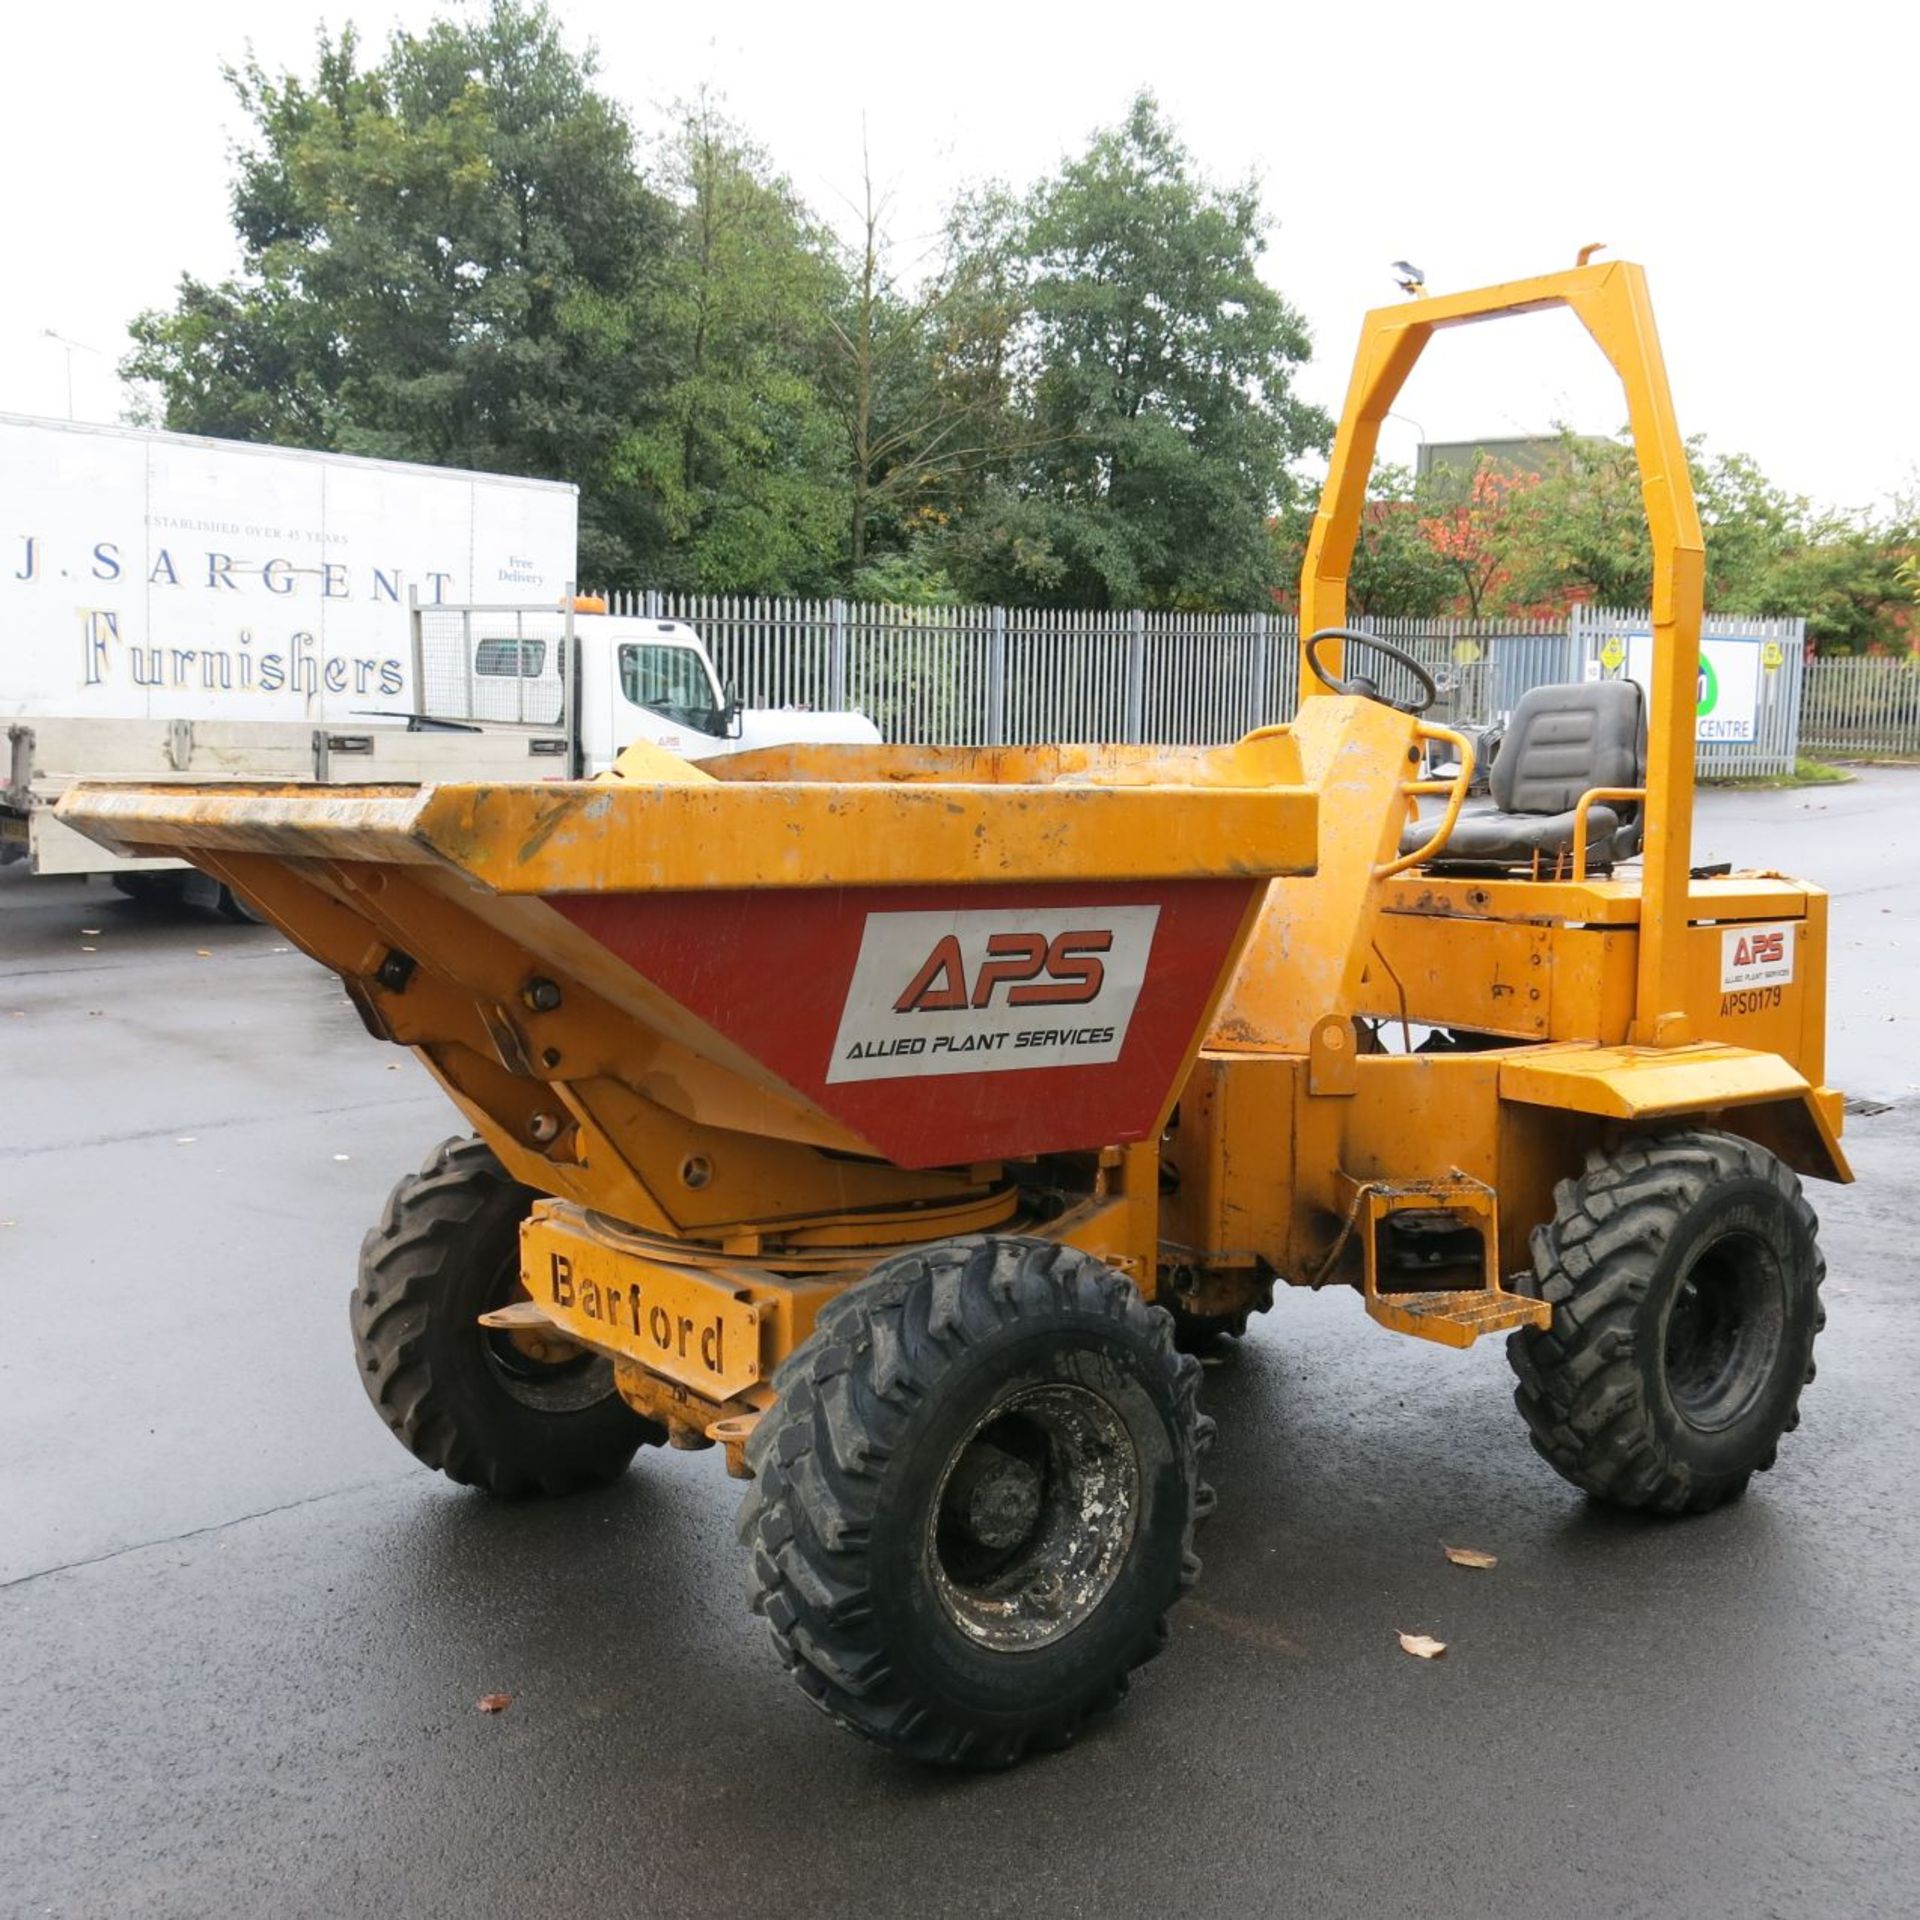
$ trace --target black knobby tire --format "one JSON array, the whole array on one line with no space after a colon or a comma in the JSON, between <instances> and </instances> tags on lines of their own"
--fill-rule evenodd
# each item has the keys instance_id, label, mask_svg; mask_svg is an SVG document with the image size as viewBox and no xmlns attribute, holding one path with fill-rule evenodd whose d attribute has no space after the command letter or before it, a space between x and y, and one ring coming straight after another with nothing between
<instances>
[{"instance_id":1,"label":"black knobby tire","mask_svg":"<svg viewBox=\"0 0 1920 1920\"><path fill-rule=\"evenodd\" d=\"M1826 1318L1817 1293L1825 1274L1814 1215L1792 1170L1751 1141L1719 1132L1688 1130L1642 1137L1611 1153L1592 1152L1584 1175L1557 1186L1555 1219L1532 1234L1536 1287L1553 1308L1552 1325L1510 1335L1507 1354L1519 1381L1515 1399L1539 1452L1569 1481L1612 1505L1670 1513L1703 1512L1739 1496L1753 1473L1772 1467L1779 1438L1797 1425L1800 1391L1814 1378L1813 1343Z\"/></svg>"},{"instance_id":2,"label":"black knobby tire","mask_svg":"<svg viewBox=\"0 0 1920 1920\"><path fill-rule=\"evenodd\" d=\"M1093 1256L1049 1241L1001 1236L945 1242L888 1261L822 1312L814 1334L776 1375L777 1400L747 1444L754 1483L741 1509L740 1536L750 1551L749 1603L768 1620L778 1653L808 1696L844 1726L919 1761L977 1767L1010 1765L1032 1747L1058 1747L1126 1692L1129 1672L1161 1648L1167 1609L1197 1574L1192 1527L1212 1503L1196 1468L1213 1426L1196 1408L1199 1364L1175 1352L1169 1318Z\"/></svg>"},{"instance_id":3,"label":"black knobby tire","mask_svg":"<svg viewBox=\"0 0 1920 1920\"><path fill-rule=\"evenodd\" d=\"M456 1481L502 1495L557 1495L608 1482L624 1471L639 1446L663 1441L664 1430L630 1410L614 1386L611 1362L585 1352L552 1364L530 1357L511 1335L480 1328L477 1317L517 1297L519 1228L537 1196L511 1179L483 1141L465 1136L441 1143L419 1171L396 1184L378 1225L364 1239L350 1318L362 1384L389 1428L418 1459Z\"/></svg>"}]
</instances>

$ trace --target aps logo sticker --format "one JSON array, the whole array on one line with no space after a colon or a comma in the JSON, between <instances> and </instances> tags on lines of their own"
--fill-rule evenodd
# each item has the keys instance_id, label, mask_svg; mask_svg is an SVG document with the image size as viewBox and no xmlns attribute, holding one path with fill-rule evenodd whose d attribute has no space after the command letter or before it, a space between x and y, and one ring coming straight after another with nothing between
<instances>
[{"instance_id":1,"label":"aps logo sticker","mask_svg":"<svg viewBox=\"0 0 1920 1920\"><path fill-rule=\"evenodd\" d=\"M827 1083L1105 1064L1120 1057L1145 975L1159 913L1157 906L869 913L826 1075Z\"/></svg>"},{"instance_id":2,"label":"aps logo sticker","mask_svg":"<svg viewBox=\"0 0 1920 1920\"><path fill-rule=\"evenodd\" d=\"M1794 977L1795 923L1725 927L1722 936L1722 992L1789 983Z\"/></svg>"}]
</instances>

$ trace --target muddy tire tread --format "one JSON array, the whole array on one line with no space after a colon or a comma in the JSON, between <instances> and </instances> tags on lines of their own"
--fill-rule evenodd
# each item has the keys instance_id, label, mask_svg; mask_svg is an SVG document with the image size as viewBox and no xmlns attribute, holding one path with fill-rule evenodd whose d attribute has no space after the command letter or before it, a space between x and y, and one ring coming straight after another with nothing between
<instances>
[{"instance_id":1,"label":"muddy tire tread","mask_svg":"<svg viewBox=\"0 0 1920 1920\"><path fill-rule=\"evenodd\" d=\"M1514 1398L1537 1451L1568 1481L1609 1504L1670 1514L1705 1512L1741 1495L1746 1478L1701 1486L1683 1465L1663 1460L1647 1429L1635 1360L1635 1313L1647 1295L1655 1262L1684 1212L1717 1183L1744 1178L1764 1180L1775 1188L1812 1241L1816 1290L1826 1277L1814 1213L1792 1171L1770 1152L1739 1136L1699 1129L1640 1136L1610 1152L1590 1150L1582 1176L1557 1183L1555 1218L1532 1231L1533 1291L1554 1308L1550 1328L1519 1330L1508 1337L1507 1355L1518 1382ZM1785 1428L1799 1424L1798 1394ZM1824 1306L1815 1311L1815 1333L1825 1324Z\"/></svg>"},{"instance_id":2,"label":"muddy tire tread","mask_svg":"<svg viewBox=\"0 0 1920 1920\"><path fill-rule=\"evenodd\" d=\"M362 1385L387 1426L416 1458L456 1482L508 1497L559 1496L614 1480L625 1470L639 1446L665 1438L658 1428L622 1407L624 1422L609 1408L603 1424L613 1430L604 1443L586 1451L572 1447L565 1458L536 1459L456 1416L434 1375L428 1330L436 1314L444 1312L448 1268L468 1257L490 1218L504 1208L523 1215L538 1195L513 1181L484 1140L461 1135L435 1146L418 1173L402 1178L387 1198L380 1221L364 1238L350 1318Z\"/></svg>"},{"instance_id":3,"label":"muddy tire tread","mask_svg":"<svg viewBox=\"0 0 1920 1920\"><path fill-rule=\"evenodd\" d=\"M1148 1339L1173 1378L1173 1391L1190 1435L1183 1588L1199 1575L1191 1531L1213 1502L1197 1475L1197 1455L1213 1442L1214 1422L1198 1412L1199 1363L1175 1351L1172 1317L1146 1303L1127 1279L1085 1254L1044 1239L1001 1238L946 1242L890 1260L823 1310L812 1335L775 1374L776 1404L748 1441L747 1459L755 1477L741 1509L739 1535L750 1556L748 1591L751 1608L766 1618L778 1656L811 1701L843 1725L916 1760L946 1766L997 1768L1013 1764L1030 1750L1066 1747L1088 1718L1117 1704L1127 1690L1127 1674L1159 1652L1168 1637L1164 1615L1146 1622L1111 1682L1083 1709L1015 1733L958 1726L905 1692L868 1627L872 1617L861 1558L882 1475L929 1383L974 1344L1024 1315L1063 1308L1109 1317Z\"/></svg>"}]
</instances>

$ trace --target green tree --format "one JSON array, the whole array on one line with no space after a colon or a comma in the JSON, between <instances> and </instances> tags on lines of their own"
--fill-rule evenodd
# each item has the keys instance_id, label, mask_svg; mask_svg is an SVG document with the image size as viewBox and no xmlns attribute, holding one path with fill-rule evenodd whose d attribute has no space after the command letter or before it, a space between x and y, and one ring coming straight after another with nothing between
<instances>
[{"instance_id":1,"label":"green tree","mask_svg":"<svg viewBox=\"0 0 1920 1920\"><path fill-rule=\"evenodd\" d=\"M1206 181L1150 95L1139 95L1120 126L1097 133L1087 151L1030 195L1018 244L1030 309L1021 344L1031 449L1013 461L953 543L958 571L991 593L1080 605L1264 605L1272 580L1267 518L1290 502L1294 460L1327 438L1327 418L1293 392L1293 375L1310 350L1302 317L1259 276L1267 226L1254 184L1223 188Z\"/></svg>"},{"instance_id":2,"label":"green tree","mask_svg":"<svg viewBox=\"0 0 1920 1920\"><path fill-rule=\"evenodd\" d=\"M1910 552L1899 564L1897 576L1901 584L1908 588L1916 601L1920 601L1920 552Z\"/></svg>"},{"instance_id":3,"label":"green tree","mask_svg":"<svg viewBox=\"0 0 1920 1920\"><path fill-rule=\"evenodd\" d=\"M636 173L627 119L594 85L592 55L570 51L545 5L497 0L482 16L395 35L382 62L364 65L355 34L321 35L314 78L269 74L255 61L227 75L253 127L238 161L232 203L243 268L216 287L185 277L173 308L137 318L127 376L153 385L163 423L184 430L570 479L582 486L582 570L620 584L648 575L667 530L630 457L636 400L658 386L655 341L639 320L669 238L671 211Z\"/></svg>"},{"instance_id":4,"label":"green tree","mask_svg":"<svg viewBox=\"0 0 1920 1920\"><path fill-rule=\"evenodd\" d=\"M1514 493L1493 541L1503 579L1487 612L1580 599L1623 608L1645 605L1650 596L1652 552L1634 452L1627 442L1579 435L1562 428L1557 449L1540 472Z\"/></svg>"},{"instance_id":5,"label":"green tree","mask_svg":"<svg viewBox=\"0 0 1920 1920\"><path fill-rule=\"evenodd\" d=\"M851 233L843 248L844 293L832 315L825 384L841 423L849 488L849 567L857 574L870 563L875 538L896 549L947 524L957 506L977 493L982 479L1020 443L1012 402L1012 343L1024 306L1017 263L1007 244L1007 202L993 191L964 193L951 212L941 258L913 284L899 266L887 227L888 202L866 161Z\"/></svg>"},{"instance_id":6,"label":"green tree","mask_svg":"<svg viewBox=\"0 0 1920 1920\"><path fill-rule=\"evenodd\" d=\"M1433 618L1446 613L1462 589L1458 573L1427 533L1430 506L1407 469L1384 464L1374 470L1350 568L1347 599L1350 618ZM1316 504L1302 499L1272 522L1275 589L1290 605L1295 601Z\"/></svg>"},{"instance_id":7,"label":"green tree","mask_svg":"<svg viewBox=\"0 0 1920 1920\"><path fill-rule=\"evenodd\" d=\"M1786 557L1806 544L1815 519L1808 502L1775 486L1749 457L1739 454L1710 455L1698 439L1689 444L1690 465L1707 553L1706 599L1710 609L1732 612L1769 612L1775 578ZM1649 536L1649 590L1651 565Z\"/></svg>"},{"instance_id":8,"label":"green tree","mask_svg":"<svg viewBox=\"0 0 1920 1920\"><path fill-rule=\"evenodd\" d=\"M1563 429L1558 448L1526 501L1527 513L1512 531L1513 588L1519 597L1546 600L1576 595L1619 607L1643 606L1651 595L1652 549L1635 453L1629 440L1580 436ZM1707 551L1706 600L1710 610L1764 612L1770 581L1784 558L1806 545L1814 517L1807 501L1777 488L1748 456L1711 454L1699 438L1689 443L1691 475Z\"/></svg>"},{"instance_id":9,"label":"green tree","mask_svg":"<svg viewBox=\"0 0 1920 1920\"><path fill-rule=\"evenodd\" d=\"M1859 652L1874 646L1905 647L1912 606L1899 569L1920 538L1913 516L1898 505L1882 516L1819 512L1808 500L1780 489L1745 455L1712 453L1697 439L1688 448L1706 550L1706 603L1709 611L1803 617L1811 640L1820 651ZM1652 552L1635 458L1630 443L1563 434L1559 451L1502 530L1501 551L1507 570L1506 595L1514 605L1583 596L1621 607L1644 606L1651 595Z\"/></svg>"},{"instance_id":10,"label":"green tree","mask_svg":"<svg viewBox=\"0 0 1920 1920\"><path fill-rule=\"evenodd\" d=\"M1892 517L1859 519L1825 515L1809 528L1804 541L1778 557L1759 586L1754 611L1799 616L1806 620L1808 637L1821 653L1858 654L1878 649L1904 653L1911 646L1914 627L1911 573L1904 574L1920 544L1920 527L1895 513Z\"/></svg>"},{"instance_id":11,"label":"green tree","mask_svg":"<svg viewBox=\"0 0 1920 1920\"><path fill-rule=\"evenodd\" d=\"M1518 610L1545 596L1519 573L1527 553L1525 530L1535 522L1537 477L1510 469L1481 453L1464 488L1450 475L1429 475L1417 498L1421 533L1452 577L1459 606L1475 620Z\"/></svg>"},{"instance_id":12,"label":"green tree","mask_svg":"<svg viewBox=\"0 0 1920 1920\"><path fill-rule=\"evenodd\" d=\"M629 469L662 504L669 544L654 583L730 591L791 592L819 590L830 583L844 550L846 513L833 419L820 379L831 312L843 292L829 241L764 155L704 97L683 111L662 155L662 179L678 210L674 237L645 313L661 365L652 419L628 444Z\"/></svg>"}]
</instances>

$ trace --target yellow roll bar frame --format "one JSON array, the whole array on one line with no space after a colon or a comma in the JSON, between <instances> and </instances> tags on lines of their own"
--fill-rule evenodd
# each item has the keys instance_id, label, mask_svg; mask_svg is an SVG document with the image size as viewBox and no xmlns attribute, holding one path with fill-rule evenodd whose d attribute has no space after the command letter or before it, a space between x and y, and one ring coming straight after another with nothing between
<instances>
[{"instance_id":1,"label":"yellow roll bar frame","mask_svg":"<svg viewBox=\"0 0 1920 1920\"><path fill-rule=\"evenodd\" d=\"M1304 640L1322 628L1345 625L1347 583L1381 424L1435 330L1562 306L1573 312L1612 364L1624 389L1653 549L1653 682L1650 701L1644 861L1633 1040L1641 1044L1675 1047L1693 1038L1687 1016L1686 935L1695 753L1693 726L1704 588L1704 543L1643 269L1633 263L1609 261L1448 296L1425 297L1368 313L1303 569L1300 594L1301 700L1325 693L1304 666Z\"/></svg>"}]
</instances>

